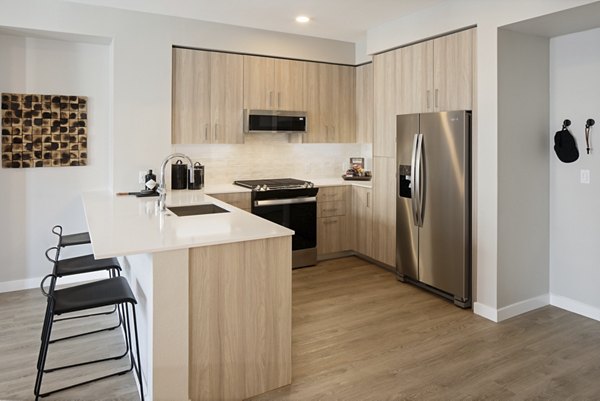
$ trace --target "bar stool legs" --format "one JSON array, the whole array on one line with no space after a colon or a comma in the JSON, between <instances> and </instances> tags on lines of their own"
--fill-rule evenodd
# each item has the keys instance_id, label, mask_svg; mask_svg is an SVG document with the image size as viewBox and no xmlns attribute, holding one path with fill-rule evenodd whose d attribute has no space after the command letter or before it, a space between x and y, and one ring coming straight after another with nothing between
<instances>
[{"instance_id":1,"label":"bar stool legs","mask_svg":"<svg viewBox=\"0 0 600 401\"><path fill-rule=\"evenodd\" d=\"M140 387L140 397L144 401L141 369L137 320L135 304L137 303L125 278L121 277L111 278L54 291L56 276L50 273L42 282L42 291L47 297L47 310L42 330L42 338L38 360L38 367L34 389L35 400L65 390L91 383L111 377L125 374L134 370ZM109 305L115 305L122 309L123 315L123 334L126 347L126 352L122 355L108 357L50 368L46 367L54 316ZM123 358L129 354L130 362L129 367L112 373L42 393L41 388L44 374L96 363ZM51 280L49 292L44 291L44 283L47 279ZM132 339L132 325L129 317L133 318L133 330L135 345L135 357ZM129 305L131 309L131 316L130 316Z\"/></svg>"}]
</instances>

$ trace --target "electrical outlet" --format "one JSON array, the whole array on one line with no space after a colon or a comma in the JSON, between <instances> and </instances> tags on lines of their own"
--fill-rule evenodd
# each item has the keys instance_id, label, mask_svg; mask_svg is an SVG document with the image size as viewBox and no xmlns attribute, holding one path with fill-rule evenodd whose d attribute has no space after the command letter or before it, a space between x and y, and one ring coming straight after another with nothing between
<instances>
[{"instance_id":1,"label":"electrical outlet","mask_svg":"<svg viewBox=\"0 0 600 401\"><path fill-rule=\"evenodd\" d=\"M145 178L146 172L144 171L139 171L138 182L140 184L145 184Z\"/></svg>"},{"instance_id":2,"label":"electrical outlet","mask_svg":"<svg viewBox=\"0 0 600 401\"><path fill-rule=\"evenodd\" d=\"M583 184L590 184L590 170L580 170L580 183Z\"/></svg>"}]
</instances>

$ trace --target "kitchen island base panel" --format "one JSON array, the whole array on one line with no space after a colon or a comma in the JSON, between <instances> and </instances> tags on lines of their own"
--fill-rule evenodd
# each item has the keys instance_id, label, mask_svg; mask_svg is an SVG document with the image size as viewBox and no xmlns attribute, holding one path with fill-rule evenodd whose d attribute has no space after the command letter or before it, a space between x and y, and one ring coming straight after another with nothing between
<instances>
[{"instance_id":1,"label":"kitchen island base panel","mask_svg":"<svg viewBox=\"0 0 600 401\"><path fill-rule=\"evenodd\" d=\"M191 248L189 252L189 349L189 396L192 401L211 400L242 400L291 383L291 237L287 236L206 247Z\"/></svg>"}]
</instances>

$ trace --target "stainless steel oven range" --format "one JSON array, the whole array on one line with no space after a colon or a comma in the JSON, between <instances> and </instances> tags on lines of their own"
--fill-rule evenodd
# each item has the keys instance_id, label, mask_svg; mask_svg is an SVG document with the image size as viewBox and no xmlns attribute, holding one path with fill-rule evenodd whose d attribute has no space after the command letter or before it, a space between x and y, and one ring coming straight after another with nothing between
<instances>
[{"instance_id":1,"label":"stainless steel oven range","mask_svg":"<svg viewBox=\"0 0 600 401\"><path fill-rule=\"evenodd\" d=\"M292 268L315 265L317 257L317 238L316 219L317 215L316 198L318 190L311 182L307 181L288 178L281 179L243 180L233 181L237 185L252 189L252 213L273 222L294 230L295 233L292 238Z\"/></svg>"}]
</instances>

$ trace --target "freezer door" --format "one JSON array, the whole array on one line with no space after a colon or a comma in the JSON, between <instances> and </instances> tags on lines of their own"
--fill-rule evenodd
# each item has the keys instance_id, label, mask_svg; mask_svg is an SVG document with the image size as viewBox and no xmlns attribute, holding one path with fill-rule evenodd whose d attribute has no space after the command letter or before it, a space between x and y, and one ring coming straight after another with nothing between
<instances>
[{"instance_id":1,"label":"freezer door","mask_svg":"<svg viewBox=\"0 0 600 401\"><path fill-rule=\"evenodd\" d=\"M419 114L397 116L397 135L396 144L397 148L396 205L396 270L400 278L407 276L414 279L418 279L418 229L415 223L415 211L413 207L414 201L412 195L414 195L412 177L410 173L414 157L415 139L419 132ZM406 192L410 188L410 193Z\"/></svg>"},{"instance_id":2,"label":"freezer door","mask_svg":"<svg viewBox=\"0 0 600 401\"><path fill-rule=\"evenodd\" d=\"M422 226L419 233L419 280L452 295L457 299L468 299L470 294L470 212L470 113L463 111L421 114L420 131L423 136L422 146L423 150L422 205Z\"/></svg>"}]
</instances>

